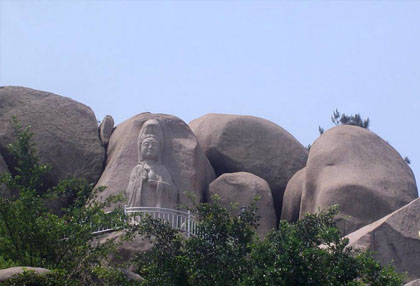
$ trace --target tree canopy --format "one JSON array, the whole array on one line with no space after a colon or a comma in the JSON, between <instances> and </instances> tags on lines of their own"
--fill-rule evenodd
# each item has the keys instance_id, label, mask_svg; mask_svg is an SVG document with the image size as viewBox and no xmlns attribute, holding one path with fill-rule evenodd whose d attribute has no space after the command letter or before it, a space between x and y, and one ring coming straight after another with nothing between
<instances>
[{"instance_id":1,"label":"tree canopy","mask_svg":"<svg viewBox=\"0 0 420 286\"><path fill-rule=\"evenodd\" d=\"M29 131L29 127L23 128L15 118L13 124L17 140L7 148L17 164L12 173L0 173L0 185L4 184L5 188L1 188L0 199L0 268L6 268L12 266L28 266L41 267L53 270L59 270L63 281L75 283L95 285L93 272L98 267L103 266L103 262L115 246L112 241L102 244L95 242L93 233L97 226L111 221L115 224L119 223L123 211L118 210L106 215L103 209L119 199L116 197L110 197L101 203L92 199L100 190L93 190L93 185L88 183L84 180L75 178L63 180L57 185L50 189L45 189L42 183L42 177L50 170L48 166L40 163L32 139L33 134Z\"/></svg>"},{"instance_id":2,"label":"tree canopy","mask_svg":"<svg viewBox=\"0 0 420 286\"><path fill-rule=\"evenodd\" d=\"M367 129L369 129L370 122L370 118L364 119L363 119L359 113L352 115L347 115L344 113L341 114L338 110L337 108L333 113L331 117L331 121L332 121L334 125L338 126L339 125L349 125L358 126ZM318 130L320 134L324 133L325 129L320 126L319 126Z\"/></svg>"},{"instance_id":3,"label":"tree canopy","mask_svg":"<svg viewBox=\"0 0 420 286\"><path fill-rule=\"evenodd\" d=\"M371 253L357 252L348 247L348 240L341 235L333 220L338 211L336 207L323 211L318 214L311 214L296 223L280 222L279 229L271 231L262 241L257 238L255 231L257 221L255 205L251 205L238 217L232 217L216 202L197 205L196 209L200 218L198 235L186 238L161 221L148 218L139 225L136 232L151 239L155 246L149 251L138 255L134 262L138 271L146 280L143 285L186 285L246 286L261 285L361 285L381 286L401 285L402 277L389 266L383 267L373 259Z\"/></svg>"}]
</instances>

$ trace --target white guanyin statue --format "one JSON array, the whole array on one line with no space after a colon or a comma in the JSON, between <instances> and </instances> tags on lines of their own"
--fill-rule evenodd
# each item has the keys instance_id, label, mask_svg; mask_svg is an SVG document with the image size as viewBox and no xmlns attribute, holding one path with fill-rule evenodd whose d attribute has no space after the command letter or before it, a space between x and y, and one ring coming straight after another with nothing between
<instances>
[{"instance_id":1,"label":"white guanyin statue","mask_svg":"<svg viewBox=\"0 0 420 286\"><path fill-rule=\"evenodd\" d=\"M163 133L159 121L152 119L145 122L139 133L138 140L138 153L139 157L137 165L132 169L126 194L129 199L128 203L128 207L158 207L175 209L179 201L179 193L167 168L162 163L162 158L164 143Z\"/></svg>"}]
</instances>

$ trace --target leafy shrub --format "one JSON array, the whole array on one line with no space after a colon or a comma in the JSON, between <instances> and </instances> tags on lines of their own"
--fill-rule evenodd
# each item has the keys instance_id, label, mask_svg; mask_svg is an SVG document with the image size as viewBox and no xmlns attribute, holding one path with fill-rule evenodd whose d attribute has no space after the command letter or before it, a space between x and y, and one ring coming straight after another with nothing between
<instances>
[{"instance_id":1,"label":"leafy shrub","mask_svg":"<svg viewBox=\"0 0 420 286\"><path fill-rule=\"evenodd\" d=\"M59 269L65 272L69 281L78 281L87 285L93 285L92 269L101 265L107 256L115 247L113 241L103 243L95 242L93 232L97 226L109 222L116 224L121 223L122 210L118 210L110 214L105 214L103 209L119 199L118 197L110 197L102 203L92 200L101 190L93 190L93 185L81 179L70 179L61 181L58 185L50 189L45 190L42 185L42 177L50 170L48 166L40 164L32 140L32 134L28 128L23 128L15 118L13 122L17 139L15 143L9 145L10 155L14 157L17 165L12 174L4 173L0 175L0 185L5 184L9 192L0 194L0 239L1 267L7 267L13 265L43 267L49 269ZM60 215L52 213L49 206L63 199L70 204L60 210Z\"/></svg>"},{"instance_id":2,"label":"leafy shrub","mask_svg":"<svg viewBox=\"0 0 420 286\"><path fill-rule=\"evenodd\" d=\"M348 240L342 237L332 218L337 214L337 207L317 214L311 214L296 223L280 222L279 229L268 234L264 240L258 240L254 229L257 223L254 204L238 217L232 217L217 203L201 204L196 208L200 218L198 235L187 238L171 228L164 222L150 218L145 219L136 231L139 235L144 235L153 241L154 246L150 251L141 254L134 260L139 272L146 280L143 285L163 285L167 286L184 285L248 286L263 285L351 285L392 286L401 285L402 276L389 267L382 268L372 257L370 253L357 252L348 247Z\"/></svg>"}]
</instances>

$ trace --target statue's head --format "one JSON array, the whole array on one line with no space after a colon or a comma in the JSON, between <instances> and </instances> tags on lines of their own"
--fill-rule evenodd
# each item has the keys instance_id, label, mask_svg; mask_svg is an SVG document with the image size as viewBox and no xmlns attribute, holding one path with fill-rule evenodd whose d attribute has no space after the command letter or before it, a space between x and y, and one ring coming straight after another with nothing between
<instances>
[{"instance_id":1,"label":"statue's head","mask_svg":"<svg viewBox=\"0 0 420 286\"><path fill-rule=\"evenodd\" d=\"M152 160L157 162L161 162L162 153L163 149L163 134L161 126L158 120L154 119L150 119L145 122L142 127L139 134L138 141L139 162L146 160Z\"/></svg>"},{"instance_id":2,"label":"statue's head","mask_svg":"<svg viewBox=\"0 0 420 286\"><path fill-rule=\"evenodd\" d=\"M160 153L161 149L160 143L154 135L146 135L144 139L142 141L140 145L140 159L141 161L148 160L159 162L160 162L161 152Z\"/></svg>"}]
</instances>

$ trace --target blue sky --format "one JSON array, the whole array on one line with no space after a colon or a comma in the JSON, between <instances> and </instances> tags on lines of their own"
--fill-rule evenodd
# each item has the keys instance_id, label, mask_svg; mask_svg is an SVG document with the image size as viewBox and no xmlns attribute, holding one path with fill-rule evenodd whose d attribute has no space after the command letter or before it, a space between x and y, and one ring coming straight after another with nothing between
<instances>
[{"instance_id":1,"label":"blue sky","mask_svg":"<svg viewBox=\"0 0 420 286\"><path fill-rule=\"evenodd\" d=\"M418 116L420 105L420 1L115 1L46 1L0 0L0 85L17 85L48 91L72 98L91 107L99 120L110 113L118 124L136 114L146 111L173 114L188 122L209 112L254 115L273 121L287 130L306 146L318 138L318 126L331 127L330 115L335 108L346 113L358 113L371 119L371 130L386 140L404 156L410 157L416 177L420 177L420 133Z\"/></svg>"}]
</instances>

